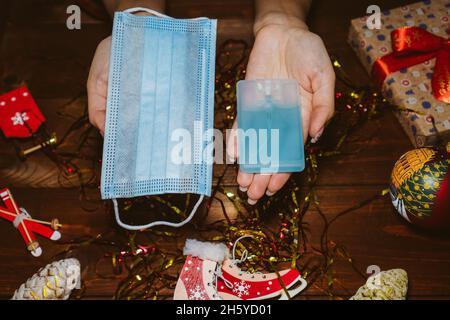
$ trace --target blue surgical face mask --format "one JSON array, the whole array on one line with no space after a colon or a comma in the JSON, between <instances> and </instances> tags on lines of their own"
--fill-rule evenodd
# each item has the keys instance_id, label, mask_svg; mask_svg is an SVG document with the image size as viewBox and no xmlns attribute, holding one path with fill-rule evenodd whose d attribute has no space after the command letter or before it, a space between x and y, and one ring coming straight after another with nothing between
<instances>
[{"instance_id":1,"label":"blue surgical face mask","mask_svg":"<svg viewBox=\"0 0 450 320\"><path fill-rule=\"evenodd\" d=\"M212 168L212 161L204 157L204 152L212 142L212 137L205 134L213 128L213 112L216 21L205 18L189 19L174 19L143 8L137 8L115 14L112 40L104 147L103 154L101 189L102 199L113 199L117 222L123 227L133 231L158 225L181 226L191 219L205 195L209 196L211 192ZM201 196L188 218L179 224L160 221L141 226L129 226L120 221L117 198L127 198L166 193L195 193ZM174 140L174 133L178 130L191 137L186 138L183 152L188 155L191 161L179 161L173 157L180 140ZM159 16L136 16L130 12L147 11Z\"/></svg>"}]
</instances>

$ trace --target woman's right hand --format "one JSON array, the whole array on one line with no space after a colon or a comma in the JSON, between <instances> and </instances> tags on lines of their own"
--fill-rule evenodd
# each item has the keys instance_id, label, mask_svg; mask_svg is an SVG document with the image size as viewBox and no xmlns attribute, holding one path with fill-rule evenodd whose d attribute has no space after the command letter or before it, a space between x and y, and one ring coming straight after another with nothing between
<instances>
[{"instance_id":1,"label":"woman's right hand","mask_svg":"<svg viewBox=\"0 0 450 320\"><path fill-rule=\"evenodd\" d=\"M106 103L108 87L109 66L111 47L111 35L100 42L97 48L92 62L87 83L88 107L89 119L92 125L98 129L103 137L105 128L106 107Z\"/></svg>"}]
</instances>

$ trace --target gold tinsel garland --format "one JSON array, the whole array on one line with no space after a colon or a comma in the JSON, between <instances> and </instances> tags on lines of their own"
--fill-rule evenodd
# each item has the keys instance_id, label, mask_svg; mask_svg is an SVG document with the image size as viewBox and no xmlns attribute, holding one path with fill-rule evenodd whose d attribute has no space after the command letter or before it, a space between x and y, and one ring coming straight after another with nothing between
<instances>
[{"instance_id":1,"label":"gold tinsel garland","mask_svg":"<svg viewBox=\"0 0 450 320\"><path fill-rule=\"evenodd\" d=\"M213 188L212 195L206 209L208 214L212 201L218 201L222 208L224 220L207 226L195 225L195 234L190 233L188 237L230 244L243 235L253 235L252 239L245 239L239 244L238 255L245 248L250 254L243 267L248 271L266 271L275 272L283 265L288 265L299 270L307 280L309 285L325 291L330 297L337 298L333 290L337 285L345 288L335 276L333 266L337 260L347 261L352 269L361 276L362 281L367 277L357 269L353 260L344 247L328 239L330 226L339 218L387 194L385 190L337 214L329 221L322 212L316 192L316 185L321 159L339 155L348 141L348 136L365 122L380 115L388 106L386 100L372 87L354 87L338 59L331 57L340 83L347 86L347 90L336 93L336 114L327 126L320 143L313 145L307 143L305 147L306 167L302 174L294 174L282 190L253 207L247 206L246 201L223 184L223 178L232 165L226 165L221 175L215 177L218 182ZM107 240L105 235L72 241L62 254L66 255L86 245L97 245L111 248L105 257L110 259L115 275L96 274L100 278L121 279L115 294L114 299L169 299L177 281L177 273L185 259L177 246L184 243L183 229L159 228L131 234L122 229L125 241L118 242ZM216 104L216 114L222 115L223 122L219 126L224 130L231 127L236 117L236 82L244 78L249 48L244 41L228 40L221 45L218 51L215 100ZM140 198L126 201L122 204L124 216L132 216L139 207L152 210L165 217L183 219L193 202L190 195L165 195ZM325 225L318 245L311 244L306 233L309 227L304 218L311 206L315 209L314 214L319 214ZM238 212L238 219L230 219L223 201L224 197L232 203ZM170 243L173 249L164 249L160 243ZM144 240L136 239L144 236Z\"/></svg>"}]
</instances>

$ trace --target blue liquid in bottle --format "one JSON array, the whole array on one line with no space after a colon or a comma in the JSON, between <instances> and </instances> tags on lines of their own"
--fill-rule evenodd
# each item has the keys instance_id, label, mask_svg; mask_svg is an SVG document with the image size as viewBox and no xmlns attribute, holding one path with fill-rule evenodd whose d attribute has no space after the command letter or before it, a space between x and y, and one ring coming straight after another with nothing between
<instances>
[{"instance_id":1,"label":"blue liquid in bottle","mask_svg":"<svg viewBox=\"0 0 450 320\"><path fill-rule=\"evenodd\" d=\"M242 106L238 101L238 142L239 162L241 170L248 173L266 173L289 172L298 172L303 171L305 166L302 130L301 114L299 105L279 105L268 96L265 99L264 103L255 108Z\"/></svg>"}]
</instances>

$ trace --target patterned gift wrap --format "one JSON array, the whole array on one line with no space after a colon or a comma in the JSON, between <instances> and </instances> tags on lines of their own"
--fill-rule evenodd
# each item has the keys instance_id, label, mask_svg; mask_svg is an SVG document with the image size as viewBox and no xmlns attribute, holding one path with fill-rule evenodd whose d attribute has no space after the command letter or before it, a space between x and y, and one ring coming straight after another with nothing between
<instances>
[{"instance_id":1,"label":"patterned gift wrap","mask_svg":"<svg viewBox=\"0 0 450 320\"><path fill-rule=\"evenodd\" d=\"M436 139L436 130L446 139L450 138L450 104L435 99L432 93L431 82L433 74L435 59L406 68L388 75L384 82L382 90L385 96L392 104L411 111L402 110L396 113L402 126L415 146L420 147L433 144ZM391 32L399 27L414 26L419 27L437 36L447 39L449 35L447 31L449 27L450 1L446 0L431 0L415 3L411 5L382 12L381 17L381 28L370 30L366 24L367 17L363 17L352 20L348 40L365 68L370 75L374 61L392 52L391 39ZM433 118L435 122L436 129L433 126Z\"/></svg>"}]
</instances>

